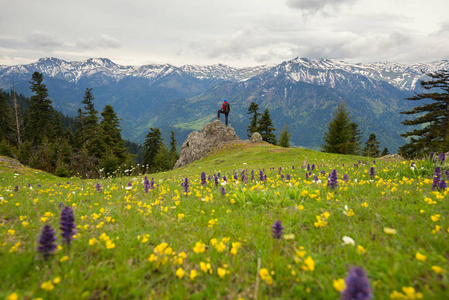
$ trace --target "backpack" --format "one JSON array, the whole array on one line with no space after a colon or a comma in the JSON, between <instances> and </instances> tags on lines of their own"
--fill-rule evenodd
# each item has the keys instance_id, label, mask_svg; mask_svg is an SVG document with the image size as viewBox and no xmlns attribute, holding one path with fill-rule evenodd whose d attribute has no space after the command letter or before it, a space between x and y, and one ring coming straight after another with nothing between
<instances>
[{"instance_id":1,"label":"backpack","mask_svg":"<svg viewBox=\"0 0 449 300\"><path fill-rule=\"evenodd\" d=\"M230 104L228 103L226 103L226 107L225 112L228 112L226 113L230 112Z\"/></svg>"}]
</instances>

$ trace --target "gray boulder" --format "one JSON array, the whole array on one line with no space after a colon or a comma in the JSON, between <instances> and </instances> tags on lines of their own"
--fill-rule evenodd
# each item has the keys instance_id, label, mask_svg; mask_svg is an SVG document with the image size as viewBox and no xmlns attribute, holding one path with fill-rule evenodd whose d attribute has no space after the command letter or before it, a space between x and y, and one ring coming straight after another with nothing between
<instances>
[{"instance_id":1,"label":"gray boulder","mask_svg":"<svg viewBox=\"0 0 449 300\"><path fill-rule=\"evenodd\" d=\"M259 143L263 142L262 136L258 132L254 132L251 137L250 140L253 143Z\"/></svg>"},{"instance_id":2,"label":"gray boulder","mask_svg":"<svg viewBox=\"0 0 449 300\"><path fill-rule=\"evenodd\" d=\"M231 142L240 140L232 127L226 127L220 120L216 120L205 125L201 132L195 131L190 134L184 142L181 149L179 158L174 167L174 169L182 167L194 161L205 157L215 148L220 147Z\"/></svg>"}]
</instances>

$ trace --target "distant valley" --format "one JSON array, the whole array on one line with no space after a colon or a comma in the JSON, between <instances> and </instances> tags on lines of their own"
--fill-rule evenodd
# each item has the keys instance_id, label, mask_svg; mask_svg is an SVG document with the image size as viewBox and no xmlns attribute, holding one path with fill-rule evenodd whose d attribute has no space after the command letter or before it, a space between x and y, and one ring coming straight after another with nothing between
<instances>
[{"instance_id":1,"label":"distant valley","mask_svg":"<svg viewBox=\"0 0 449 300\"><path fill-rule=\"evenodd\" d=\"M347 104L354 120L363 132L365 141L370 133L376 133L382 148L387 147L394 153L405 141L398 135L406 130L400 123L405 117L398 112L411 109L412 103L404 99L420 89L419 81L425 73L449 68L449 61L445 60L433 62L408 65L387 63L352 64L336 60L297 58L277 65L242 68L235 68L219 64L207 66L188 65L177 67L170 65L121 66L107 59L101 58L77 62L69 62L54 58L44 58L29 65L0 66L0 88L9 91L14 81L16 92L30 96L29 83L32 73L36 71L44 74L44 80L55 108L73 117L81 104L86 88L92 88L97 110L101 111L106 104L111 104L122 120L123 136L131 141L142 142L150 127L159 127L167 139L170 130L175 131L178 142L182 143L192 130L201 130L204 125L214 119L223 99L228 99L231 104L230 124L241 138L245 140L249 117L246 113L249 105L253 101L259 104L261 112L268 106L278 136L284 125L288 124L292 145L316 149L320 147L324 130L336 107L343 101Z\"/></svg>"}]
</instances>

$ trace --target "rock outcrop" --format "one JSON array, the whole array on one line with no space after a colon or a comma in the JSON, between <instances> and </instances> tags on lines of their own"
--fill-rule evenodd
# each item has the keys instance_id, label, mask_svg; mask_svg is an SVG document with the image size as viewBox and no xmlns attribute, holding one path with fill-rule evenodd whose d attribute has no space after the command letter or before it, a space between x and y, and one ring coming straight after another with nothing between
<instances>
[{"instance_id":1,"label":"rock outcrop","mask_svg":"<svg viewBox=\"0 0 449 300\"><path fill-rule=\"evenodd\" d=\"M263 139L259 132L254 132L251 137L250 140L253 143L259 143L263 142Z\"/></svg>"},{"instance_id":2,"label":"rock outcrop","mask_svg":"<svg viewBox=\"0 0 449 300\"><path fill-rule=\"evenodd\" d=\"M175 169L186 165L196 160L206 157L213 149L234 141L239 141L240 139L237 135L232 127L226 127L220 120L216 120L205 125L201 132L195 131L190 134L189 135L182 145L179 158L174 167Z\"/></svg>"}]
</instances>

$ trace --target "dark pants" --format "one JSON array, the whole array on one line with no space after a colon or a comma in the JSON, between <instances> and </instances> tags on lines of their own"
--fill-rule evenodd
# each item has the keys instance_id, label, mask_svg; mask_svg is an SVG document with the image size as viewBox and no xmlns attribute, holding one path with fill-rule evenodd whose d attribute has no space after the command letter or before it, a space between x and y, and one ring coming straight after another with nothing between
<instances>
[{"instance_id":1,"label":"dark pants","mask_svg":"<svg viewBox=\"0 0 449 300\"><path fill-rule=\"evenodd\" d=\"M225 123L227 127L228 124L228 116L229 112L224 112L223 110L219 110L217 114L217 118L220 119L220 114L224 114L225 116Z\"/></svg>"}]
</instances>

